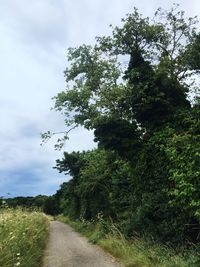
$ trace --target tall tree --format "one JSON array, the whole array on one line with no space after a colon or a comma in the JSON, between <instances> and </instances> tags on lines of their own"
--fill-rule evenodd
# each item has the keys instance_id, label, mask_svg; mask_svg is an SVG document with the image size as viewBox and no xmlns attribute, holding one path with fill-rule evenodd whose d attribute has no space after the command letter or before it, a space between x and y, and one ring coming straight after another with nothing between
<instances>
[{"instance_id":1,"label":"tall tree","mask_svg":"<svg viewBox=\"0 0 200 267\"><path fill-rule=\"evenodd\" d=\"M153 20L143 18L136 8L122 20L121 27L114 27L111 36L97 37L95 46L83 45L77 48L68 48L68 59L70 64L65 73L67 85L67 90L59 93L55 98L55 109L64 113L66 124L69 128L64 136L65 140L69 131L79 125L94 131L95 139L100 149L94 152L82 154L75 153L69 154L65 153L65 159L57 162L57 168L61 171L69 171L73 178L67 186L69 199L76 196L77 204L77 215L82 209L89 219L101 209L109 215L115 208L113 197L109 197L106 193L110 189L115 199L120 200L114 192L118 192L118 187L114 190L112 177L115 173L101 153L112 153L123 162L123 172L121 168L122 183L127 184L131 190L127 195L131 217L125 219L129 222L129 234L136 229L141 232L145 229L165 239L192 238L198 238L198 231L193 231L192 224L199 224L199 144L199 105L198 90L194 93L192 82L199 70L199 34L195 28L196 18L185 18L184 12L179 11L178 5L174 5L170 11L158 9ZM123 179L125 168L127 173L127 180ZM189 97L196 98L193 102L189 102ZM95 205L92 201L95 195L97 200ZM179 212L184 203L184 213ZM120 179L116 179L114 184L119 184ZM100 173L95 172L99 169Z\"/></svg>"},{"instance_id":2,"label":"tall tree","mask_svg":"<svg viewBox=\"0 0 200 267\"><path fill-rule=\"evenodd\" d=\"M184 18L184 12L178 10L176 5L168 12L158 8L153 21L148 18L143 18L136 8L133 13L126 16L121 27L113 27L113 32L111 36L107 37L97 37L97 41L96 45L92 46L83 45L77 48L68 48L68 59L71 64L65 71L65 76L67 84L67 90L59 93L55 98L55 109L61 111L65 114L65 121L69 129L81 125L88 129L95 129L96 140L101 144L101 129L104 129L104 144L106 136L106 123L109 128L115 127L116 133L113 138L121 134L116 130L120 123L128 132L130 147L133 151L133 143L138 146L141 141L140 136L168 122L172 122L175 114L182 109L190 109L190 104L187 97L190 88L187 79L195 70L185 60L186 56L189 52L190 43L193 42L196 18ZM129 60L129 65L123 64L123 60ZM68 130L63 138L67 138ZM127 144L123 149L127 151ZM49 137L49 133L43 137ZM108 142L110 138L108 131ZM122 145L119 150L122 150Z\"/></svg>"}]
</instances>

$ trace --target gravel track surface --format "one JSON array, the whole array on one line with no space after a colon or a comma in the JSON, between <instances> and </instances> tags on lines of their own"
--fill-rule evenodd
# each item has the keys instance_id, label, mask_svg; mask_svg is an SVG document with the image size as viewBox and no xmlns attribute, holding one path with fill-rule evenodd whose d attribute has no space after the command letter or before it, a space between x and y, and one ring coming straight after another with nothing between
<instances>
[{"instance_id":1,"label":"gravel track surface","mask_svg":"<svg viewBox=\"0 0 200 267\"><path fill-rule=\"evenodd\" d=\"M121 264L117 263L115 259L97 246L89 243L86 238L75 232L72 228L65 224L57 221L52 221L50 231L50 239L46 251L44 262L44 267L123 267Z\"/></svg>"}]
</instances>

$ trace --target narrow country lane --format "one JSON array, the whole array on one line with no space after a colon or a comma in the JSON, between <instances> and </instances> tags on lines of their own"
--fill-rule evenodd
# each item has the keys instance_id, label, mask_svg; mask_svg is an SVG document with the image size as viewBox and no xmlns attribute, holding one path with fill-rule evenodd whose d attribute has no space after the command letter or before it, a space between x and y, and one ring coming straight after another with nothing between
<instances>
[{"instance_id":1,"label":"narrow country lane","mask_svg":"<svg viewBox=\"0 0 200 267\"><path fill-rule=\"evenodd\" d=\"M88 243L87 239L75 232L72 228L65 224L57 221L51 222L50 239L48 244L44 261L44 267L123 267L113 259L110 255L106 253L98 247L89 243Z\"/></svg>"}]
</instances>

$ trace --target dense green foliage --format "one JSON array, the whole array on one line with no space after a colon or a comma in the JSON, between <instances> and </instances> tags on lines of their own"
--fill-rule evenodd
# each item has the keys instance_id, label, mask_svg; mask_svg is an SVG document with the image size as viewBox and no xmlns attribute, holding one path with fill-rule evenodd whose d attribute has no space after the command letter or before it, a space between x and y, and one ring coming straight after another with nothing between
<instances>
[{"instance_id":1,"label":"dense green foliage","mask_svg":"<svg viewBox=\"0 0 200 267\"><path fill-rule=\"evenodd\" d=\"M73 152L72 154L64 153L65 159L57 161L57 168L61 170L64 165L66 172L70 167L70 173L72 176L72 172L76 173L72 180L63 184L56 194L56 195L61 201L61 209L67 214L74 218L84 217L86 219L91 219L96 217L101 211L107 217L111 216L114 218L118 218L124 215L124 210L130 211L131 201L131 175L129 175L130 170L127 163L118 158L112 153L108 153L104 150L99 149L94 151L79 153L81 152Z\"/></svg>"},{"instance_id":2,"label":"dense green foliage","mask_svg":"<svg viewBox=\"0 0 200 267\"><path fill-rule=\"evenodd\" d=\"M155 237L165 241L189 241L197 242L199 238L200 218L200 110L198 90L192 81L197 77L199 71L200 43L199 33L195 28L196 18L185 18L184 13L175 6L169 11L158 9L153 20L141 16L136 9L123 20L120 27L113 27L112 35L107 37L97 37L95 46L83 45L77 48L69 48L68 53L69 66L65 72L67 90L59 93L55 98L55 109L64 113L66 124L69 128L63 138L59 139L58 148L68 137L69 131L75 127L81 126L94 131L95 140L98 144L98 149L86 152L64 153L64 158L57 161L56 168L61 172L69 173L72 179L62 185L54 197L58 201L61 211L73 218L94 219L101 211L105 218L118 222L123 232L127 235L131 235L136 231L140 233L147 232ZM52 134L49 132L42 137L47 138Z\"/></svg>"}]
</instances>

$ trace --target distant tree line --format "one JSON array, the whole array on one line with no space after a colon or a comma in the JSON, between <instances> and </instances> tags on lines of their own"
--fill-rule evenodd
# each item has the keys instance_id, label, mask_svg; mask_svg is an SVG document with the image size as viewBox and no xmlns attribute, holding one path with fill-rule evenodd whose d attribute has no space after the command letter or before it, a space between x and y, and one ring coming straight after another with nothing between
<instances>
[{"instance_id":1,"label":"distant tree line","mask_svg":"<svg viewBox=\"0 0 200 267\"><path fill-rule=\"evenodd\" d=\"M50 215L56 215L61 212L59 206L58 207L58 202L54 200L54 196L38 195L39 196L31 197L32 196L22 197L22 196L10 198L4 198L0 200L0 207L19 208L17 207L34 210L39 210L44 212Z\"/></svg>"}]
</instances>

